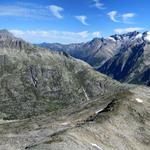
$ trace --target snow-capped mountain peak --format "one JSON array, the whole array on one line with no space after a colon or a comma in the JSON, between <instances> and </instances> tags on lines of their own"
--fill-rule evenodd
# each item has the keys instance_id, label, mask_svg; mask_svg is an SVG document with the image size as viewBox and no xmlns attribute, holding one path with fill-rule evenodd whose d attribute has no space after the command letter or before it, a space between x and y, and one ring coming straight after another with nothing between
<instances>
[{"instance_id":1,"label":"snow-capped mountain peak","mask_svg":"<svg viewBox=\"0 0 150 150\"><path fill-rule=\"evenodd\" d=\"M144 33L144 40L150 42L150 31L148 31Z\"/></svg>"},{"instance_id":2,"label":"snow-capped mountain peak","mask_svg":"<svg viewBox=\"0 0 150 150\"><path fill-rule=\"evenodd\" d=\"M134 37L136 38L134 39L138 39L143 37L142 33L140 33Z\"/></svg>"}]
</instances>

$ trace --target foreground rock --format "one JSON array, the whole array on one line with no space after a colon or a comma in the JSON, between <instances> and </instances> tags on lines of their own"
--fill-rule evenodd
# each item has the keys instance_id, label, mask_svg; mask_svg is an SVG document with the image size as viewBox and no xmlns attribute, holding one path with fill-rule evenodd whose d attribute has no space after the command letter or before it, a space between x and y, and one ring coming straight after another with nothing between
<instances>
[{"instance_id":1,"label":"foreground rock","mask_svg":"<svg viewBox=\"0 0 150 150\"><path fill-rule=\"evenodd\" d=\"M48 150L71 150L85 150L89 149L96 150L118 150L122 149L131 150L149 150L150 144L150 118L149 120L150 112L150 93L150 88L146 87L139 86L139 87L130 88L130 92L125 92L121 94L109 98L111 102L106 105L102 105L99 100L95 100L95 102L90 103L88 102L78 108L78 113L74 107L66 109L56 113L51 113L47 115L44 115L30 119L23 120L10 123L4 122L0 124L0 131L1 135L0 140L0 149L7 150ZM143 103L139 103L136 99L142 99ZM96 114L99 109L103 110Z\"/></svg>"}]
</instances>

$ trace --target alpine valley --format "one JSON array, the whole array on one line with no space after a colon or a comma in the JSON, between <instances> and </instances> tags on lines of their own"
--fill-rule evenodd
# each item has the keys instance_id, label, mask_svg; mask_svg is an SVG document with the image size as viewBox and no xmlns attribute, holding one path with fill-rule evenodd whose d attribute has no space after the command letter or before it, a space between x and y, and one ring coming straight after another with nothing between
<instances>
[{"instance_id":1,"label":"alpine valley","mask_svg":"<svg viewBox=\"0 0 150 150\"><path fill-rule=\"evenodd\" d=\"M91 65L97 70L100 72L105 74L113 78L122 82L137 84L141 84L150 86L150 32L146 32L142 33L138 32L135 31L120 35L113 35L107 38L96 38L86 43L74 44L64 45L56 43L52 44L46 43L39 44L39 46L51 49L57 51L64 51L68 53L72 56L74 57L85 61Z\"/></svg>"},{"instance_id":2,"label":"alpine valley","mask_svg":"<svg viewBox=\"0 0 150 150\"><path fill-rule=\"evenodd\" d=\"M0 150L92 150L149 150L150 146L150 88L145 85L150 85L150 32L141 33L135 32L119 35L115 35L108 38L96 38L89 42L85 43L65 45L59 44L50 44L44 43L37 46L29 43L19 38L17 38L7 30L0 30ZM127 83L122 85L119 81Z\"/></svg>"}]
</instances>

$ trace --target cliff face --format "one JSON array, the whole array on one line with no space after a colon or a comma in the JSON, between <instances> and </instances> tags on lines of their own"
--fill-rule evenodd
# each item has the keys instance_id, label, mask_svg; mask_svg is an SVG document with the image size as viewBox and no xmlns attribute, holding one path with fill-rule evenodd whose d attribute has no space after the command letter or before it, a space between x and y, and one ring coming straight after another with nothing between
<instances>
[{"instance_id":1,"label":"cliff face","mask_svg":"<svg viewBox=\"0 0 150 150\"><path fill-rule=\"evenodd\" d=\"M150 42L146 41L141 42L143 43L138 44L134 44L127 46L125 51L120 53L109 60L102 66L97 70L113 78L122 82L125 82L137 84L142 84L150 86L150 76L149 72L150 68Z\"/></svg>"}]
</instances>

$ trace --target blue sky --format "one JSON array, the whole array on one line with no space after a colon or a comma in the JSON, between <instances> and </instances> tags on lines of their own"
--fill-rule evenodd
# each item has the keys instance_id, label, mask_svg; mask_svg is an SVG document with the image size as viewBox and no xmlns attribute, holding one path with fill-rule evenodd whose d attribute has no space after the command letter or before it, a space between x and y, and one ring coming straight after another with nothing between
<instances>
[{"instance_id":1,"label":"blue sky","mask_svg":"<svg viewBox=\"0 0 150 150\"><path fill-rule=\"evenodd\" d=\"M84 42L90 40L95 37L107 37L113 34L119 33L119 34L136 30L141 32L145 31L150 30L150 16L149 18L150 10L149 8L150 4L150 0L8 0L0 2L0 19L1 20L0 27L2 29L7 29L11 31L15 36L20 37L31 43L49 42L51 43L56 42L65 43L69 43Z\"/></svg>"}]
</instances>

